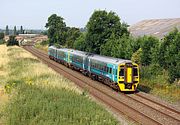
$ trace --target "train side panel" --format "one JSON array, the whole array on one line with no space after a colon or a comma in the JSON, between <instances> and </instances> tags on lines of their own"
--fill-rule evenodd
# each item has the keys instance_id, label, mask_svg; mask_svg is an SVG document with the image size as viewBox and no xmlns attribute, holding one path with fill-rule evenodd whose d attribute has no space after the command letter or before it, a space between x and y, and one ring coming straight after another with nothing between
<instances>
[{"instance_id":1,"label":"train side panel","mask_svg":"<svg viewBox=\"0 0 180 125\"><path fill-rule=\"evenodd\" d=\"M48 51L49 58L55 60L56 58L56 53L57 49L54 47L50 47L49 46Z\"/></svg>"}]
</instances>

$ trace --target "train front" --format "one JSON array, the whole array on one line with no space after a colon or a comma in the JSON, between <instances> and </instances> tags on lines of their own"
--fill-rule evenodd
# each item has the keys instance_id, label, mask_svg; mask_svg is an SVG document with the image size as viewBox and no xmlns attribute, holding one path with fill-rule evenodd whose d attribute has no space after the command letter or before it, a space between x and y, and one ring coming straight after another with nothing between
<instances>
[{"instance_id":1,"label":"train front","mask_svg":"<svg viewBox=\"0 0 180 125\"><path fill-rule=\"evenodd\" d=\"M136 91L137 87L139 83L139 68L137 64L135 63L123 63L125 64L120 64L118 67L118 85L120 89L120 91Z\"/></svg>"}]
</instances>

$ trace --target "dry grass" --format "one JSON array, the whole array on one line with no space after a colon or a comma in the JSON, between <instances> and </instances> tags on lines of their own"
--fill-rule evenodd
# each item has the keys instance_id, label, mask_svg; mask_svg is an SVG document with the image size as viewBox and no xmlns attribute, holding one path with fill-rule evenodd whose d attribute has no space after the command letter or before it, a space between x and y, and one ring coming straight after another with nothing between
<instances>
[{"instance_id":1,"label":"dry grass","mask_svg":"<svg viewBox=\"0 0 180 125\"><path fill-rule=\"evenodd\" d=\"M37 57L35 57L30 53L26 51L25 50L18 47L10 47L8 50L8 55L12 56L10 57L19 60L20 62L25 61L26 61L26 65L24 65L27 71L22 73L20 71L18 75L13 75L8 78L9 79L19 79L18 76L19 74L19 77L23 78L28 81L29 80L31 80L31 78L37 78L34 82L34 84L39 85L48 85L48 87L52 87L65 88L69 90L72 90L78 93L81 93L79 89L78 89L74 83L60 75L55 72L47 66L40 61L39 61ZM18 71L22 70L23 64L22 67L20 66Z\"/></svg>"},{"instance_id":2,"label":"dry grass","mask_svg":"<svg viewBox=\"0 0 180 125\"><path fill-rule=\"evenodd\" d=\"M6 68L7 62L8 64L9 59L7 55L8 54L6 45L0 45L0 77L2 80L2 77L7 75L7 70L6 72L7 69Z\"/></svg>"}]
</instances>

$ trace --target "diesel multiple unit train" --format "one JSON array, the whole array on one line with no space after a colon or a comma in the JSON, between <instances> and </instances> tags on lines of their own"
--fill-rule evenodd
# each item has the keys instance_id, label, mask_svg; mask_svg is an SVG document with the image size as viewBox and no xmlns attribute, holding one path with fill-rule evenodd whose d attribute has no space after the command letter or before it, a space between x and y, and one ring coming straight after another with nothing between
<instances>
[{"instance_id":1,"label":"diesel multiple unit train","mask_svg":"<svg viewBox=\"0 0 180 125\"><path fill-rule=\"evenodd\" d=\"M137 64L132 62L133 61L103 56L85 52L71 49L63 48L57 48L51 45L48 49L48 54L50 59L54 60L72 69L73 69L77 70L90 77L94 80L97 80L102 82L119 91L135 91L137 88L139 81L139 69Z\"/></svg>"}]
</instances>

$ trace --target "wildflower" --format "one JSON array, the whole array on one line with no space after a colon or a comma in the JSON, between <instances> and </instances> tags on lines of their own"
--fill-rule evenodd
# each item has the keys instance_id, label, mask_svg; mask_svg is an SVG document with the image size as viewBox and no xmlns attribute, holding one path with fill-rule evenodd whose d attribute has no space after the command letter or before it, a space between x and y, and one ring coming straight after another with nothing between
<instances>
[{"instance_id":1,"label":"wildflower","mask_svg":"<svg viewBox=\"0 0 180 125\"><path fill-rule=\"evenodd\" d=\"M33 82L30 80L28 80L27 84L28 82L28 85L33 85Z\"/></svg>"},{"instance_id":2,"label":"wildflower","mask_svg":"<svg viewBox=\"0 0 180 125\"><path fill-rule=\"evenodd\" d=\"M16 85L15 81L13 84L12 82L12 86L15 86Z\"/></svg>"},{"instance_id":3,"label":"wildflower","mask_svg":"<svg viewBox=\"0 0 180 125\"><path fill-rule=\"evenodd\" d=\"M4 87L5 93L10 93L11 89L10 85L5 85Z\"/></svg>"}]
</instances>

